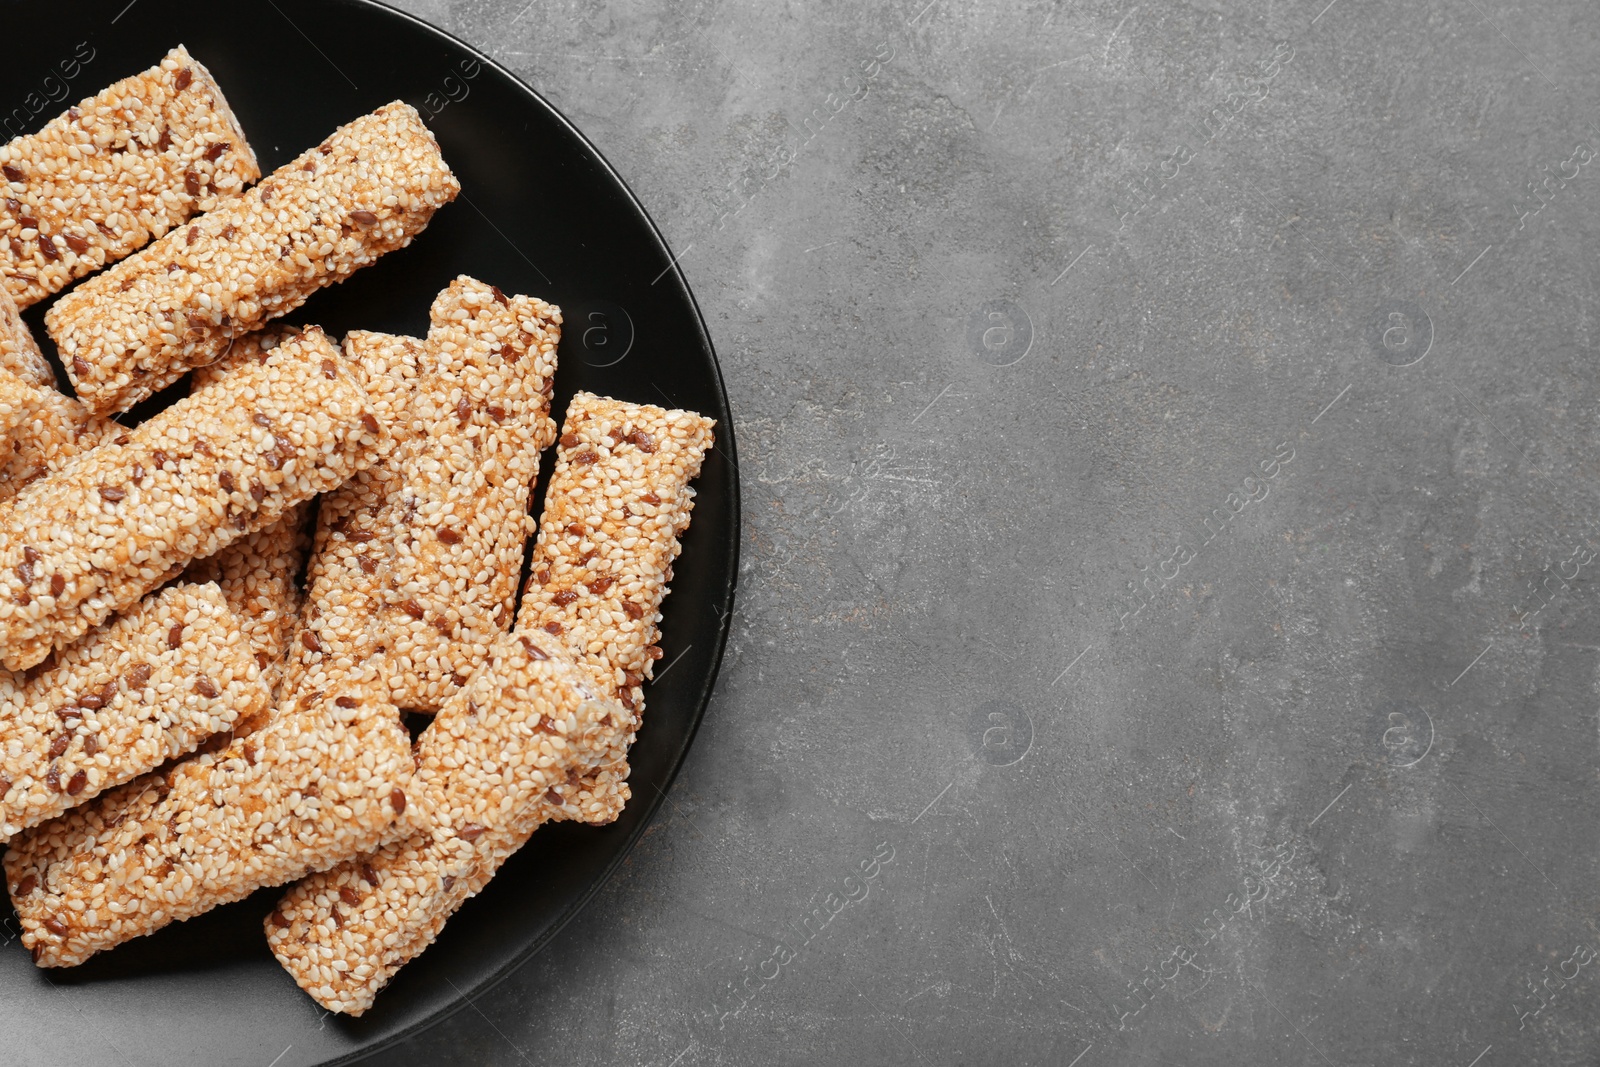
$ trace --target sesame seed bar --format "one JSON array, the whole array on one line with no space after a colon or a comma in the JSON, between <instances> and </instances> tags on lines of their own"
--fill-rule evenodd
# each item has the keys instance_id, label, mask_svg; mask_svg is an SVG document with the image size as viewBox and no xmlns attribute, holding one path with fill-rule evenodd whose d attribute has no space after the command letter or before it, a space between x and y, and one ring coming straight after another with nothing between
<instances>
[{"instance_id":1,"label":"sesame seed bar","mask_svg":"<svg viewBox=\"0 0 1600 1067\"><path fill-rule=\"evenodd\" d=\"M314 327L279 346L265 363L240 368L220 389L206 389L177 402L124 434L68 461L61 470L24 488L0 513L0 666L24 670L159 585L189 561L209 556L240 537L276 522L289 508L338 485L369 463L387 435L370 409L362 367L347 361ZM17 570L26 553L36 556L29 580Z\"/></svg>"},{"instance_id":2,"label":"sesame seed bar","mask_svg":"<svg viewBox=\"0 0 1600 1067\"><path fill-rule=\"evenodd\" d=\"M107 418L93 414L76 399L65 396L52 386L37 388L31 399L31 412L17 429L14 453L0 466L0 501L9 500L29 484L62 469L70 459L104 442L126 434L127 429Z\"/></svg>"},{"instance_id":3,"label":"sesame seed bar","mask_svg":"<svg viewBox=\"0 0 1600 1067\"><path fill-rule=\"evenodd\" d=\"M389 450L383 457L320 499L313 547L306 571L304 605L290 643L283 691L329 690L337 684L350 693L360 688L382 697L379 672L377 614L395 533L393 517L406 477L392 459L405 442L426 429L409 403L426 364L425 346L417 339L354 331L345 338L345 356L365 369L380 417L390 432Z\"/></svg>"},{"instance_id":4,"label":"sesame seed bar","mask_svg":"<svg viewBox=\"0 0 1600 1067\"><path fill-rule=\"evenodd\" d=\"M525 548L536 526L527 511L542 452L556 439L550 408L561 319L559 309L536 298L506 295L490 285L461 276L434 300L427 344L430 367L413 402L428 432L401 444L392 462L406 478L399 501L392 501L393 539L389 582L375 623L388 649L385 673L390 699L400 707L437 711L483 660L495 638L510 628Z\"/></svg>"},{"instance_id":5,"label":"sesame seed bar","mask_svg":"<svg viewBox=\"0 0 1600 1067\"><path fill-rule=\"evenodd\" d=\"M706 451L712 446L714 421L692 412L631 403L579 392L568 406L516 628L562 636L606 692L632 711L635 730L643 710L642 686L662 653L658 646L660 607L672 577L672 564L681 551L679 538L689 525L695 492L689 483L698 476ZM604 778L626 796L626 753L634 735L619 738L618 759Z\"/></svg>"},{"instance_id":6,"label":"sesame seed bar","mask_svg":"<svg viewBox=\"0 0 1600 1067\"><path fill-rule=\"evenodd\" d=\"M239 630L239 622L215 585L182 583L155 594L62 652L48 669L0 674L0 842L159 766L231 726L237 718L257 714L269 701L251 650Z\"/></svg>"},{"instance_id":7,"label":"sesame seed bar","mask_svg":"<svg viewBox=\"0 0 1600 1067\"><path fill-rule=\"evenodd\" d=\"M40 967L71 967L106 949L244 897L259 888L282 884L375 849L396 832L413 833L412 823L402 819L413 764L410 741L394 706L328 693L280 708L269 725L215 753L199 756L137 780L14 838L5 857L6 881L22 927L22 940Z\"/></svg>"},{"instance_id":8,"label":"sesame seed bar","mask_svg":"<svg viewBox=\"0 0 1600 1067\"><path fill-rule=\"evenodd\" d=\"M118 82L52 120L40 131L0 147L0 277L19 307L27 308L84 276L125 257L191 217L235 196L260 175L258 163L221 91L208 71L180 45L152 69Z\"/></svg>"},{"instance_id":9,"label":"sesame seed bar","mask_svg":"<svg viewBox=\"0 0 1600 1067\"><path fill-rule=\"evenodd\" d=\"M571 785L607 757L615 734L626 729L628 715L615 700L595 695L587 675L552 638L512 633L497 637L484 663L438 713L417 742L417 771L408 792L418 807L422 831L310 877L292 888L265 922L269 946L300 986L327 1009L360 1015L395 972L434 941L447 919L488 881L510 855L546 820L580 818L587 799Z\"/></svg>"},{"instance_id":10,"label":"sesame seed bar","mask_svg":"<svg viewBox=\"0 0 1600 1067\"><path fill-rule=\"evenodd\" d=\"M383 687L383 696L401 707L435 712L481 662L494 638L509 628L525 544L533 529L527 511L541 451L555 438L549 410L559 332L559 310L531 297L506 297L497 288L460 277L435 300L427 343L379 334L353 334L345 340L348 355L406 368L386 380L411 389L394 403L407 412L395 451L322 501L308 607L291 677L321 688L354 670Z\"/></svg>"},{"instance_id":11,"label":"sesame seed bar","mask_svg":"<svg viewBox=\"0 0 1600 1067\"><path fill-rule=\"evenodd\" d=\"M53 370L42 354L30 329L23 320L9 292L0 285L0 368L14 374L26 382L37 387L55 389L56 381Z\"/></svg>"},{"instance_id":12,"label":"sesame seed bar","mask_svg":"<svg viewBox=\"0 0 1600 1067\"><path fill-rule=\"evenodd\" d=\"M406 246L460 190L433 137L413 107L395 101L343 127L244 194L222 204L63 296L49 311L45 321L80 398L97 413L124 410L195 368L220 359L233 339L297 308L319 289L341 281L387 252Z\"/></svg>"}]
</instances>

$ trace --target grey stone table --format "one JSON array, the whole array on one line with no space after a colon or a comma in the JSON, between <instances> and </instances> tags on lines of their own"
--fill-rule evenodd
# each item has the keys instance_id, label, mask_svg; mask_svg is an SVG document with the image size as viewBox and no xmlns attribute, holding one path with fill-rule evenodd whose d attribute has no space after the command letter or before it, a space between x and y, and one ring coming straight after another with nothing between
<instances>
[{"instance_id":1,"label":"grey stone table","mask_svg":"<svg viewBox=\"0 0 1600 1067\"><path fill-rule=\"evenodd\" d=\"M627 1064L1400 1064L1451 1067L1594 1063L1600 1055L1596 834L1600 636L1597 405L1600 11L1585 2L1171 1L620 2L411 0L401 5L489 52L550 98L606 152L664 228L704 309L729 381L747 500L737 617L715 700L668 805L621 873L553 944L509 980L383 1062Z\"/></svg>"}]
</instances>

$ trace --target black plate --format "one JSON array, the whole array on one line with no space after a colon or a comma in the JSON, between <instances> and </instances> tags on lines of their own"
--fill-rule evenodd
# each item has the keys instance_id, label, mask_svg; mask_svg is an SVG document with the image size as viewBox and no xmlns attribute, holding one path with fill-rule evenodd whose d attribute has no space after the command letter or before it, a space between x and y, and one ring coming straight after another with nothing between
<instances>
[{"instance_id":1,"label":"black plate","mask_svg":"<svg viewBox=\"0 0 1600 1067\"><path fill-rule=\"evenodd\" d=\"M224 3L113 0L87 4L6 3L2 10L8 62L0 66L0 106L38 110L27 131L113 81L149 67L180 42L214 73L268 172L358 115L397 98L419 107L464 189L414 244L313 298L293 319L339 333L356 327L422 335L431 298L460 273L551 300L566 310L555 410L579 388L632 400L688 407L717 418L718 447L704 465L694 517L665 610L663 677L646 687L647 721L633 753L633 800L618 823L606 828L547 826L448 925L440 941L397 977L371 1012L356 1021L327 1016L298 990L265 948L260 923L279 891L271 891L112 951L73 971L37 971L16 939L14 914L0 922L0 1062L293 1065L352 1059L440 1018L526 960L581 908L636 842L684 757L711 692L731 615L739 530L732 424L715 356L695 302L646 212L591 144L546 102L479 52L404 14L359 0L277 0ZM62 91L62 72L90 49L93 56ZM26 315L43 341L41 306Z\"/></svg>"}]
</instances>

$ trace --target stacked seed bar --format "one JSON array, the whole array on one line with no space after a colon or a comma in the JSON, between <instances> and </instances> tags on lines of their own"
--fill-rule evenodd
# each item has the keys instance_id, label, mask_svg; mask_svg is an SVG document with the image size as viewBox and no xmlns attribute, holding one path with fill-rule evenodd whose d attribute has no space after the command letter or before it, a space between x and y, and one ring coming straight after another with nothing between
<instances>
[{"instance_id":1,"label":"stacked seed bar","mask_svg":"<svg viewBox=\"0 0 1600 1067\"><path fill-rule=\"evenodd\" d=\"M29 384L43 388L55 388L55 379L53 371L43 356L28 326L23 322L12 298L4 287L0 285L0 369L10 372Z\"/></svg>"},{"instance_id":2,"label":"stacked seed bar","mask_svg":"<svg viewBox=\"0 0 1600 1067\"><path fill-rule=\"evenodd\" d=\"M712 441L713 421L694 414L579 394L568 409L534 557L535 572L512 636L496 642L494 654L421 735L417 796L433 829L295 885L266 924L270 945L294 979L327 1009L360 1015L396 971L432 943L448 918L546 821L574 820L600 825L615 819L629 797L626 760L642 711L641 681L651 675L660 607L692 508L692 482ZM585 683L570 683L573 693L587 689L611 710L593 744L542 767L542 774L505 773L528 743L527 725L516 725L529 698L507 682L507 668L531 664L550 674L575 669Z\"/></svg>"},{"instance_id":3,"label":"stacked seed bar","mask_svg":"<svg viewBox=\"0 0 1600 1067\"><path fill-rule=\"evenodd\" d=\"M713 443L714 421L690 412L578 393L566 414L517 627L563 636L600 685L633 713L629 730L616 738L612 759L580 784L614 818L631 797L627 757L644 713L642 682L651 677L660 657L660 608L672 579L672 564L682 550L679 539L690 523L695 493L691 485Z\"/></svg>"},{"instance_id":4,"label":"stacked seed bar","mask_svg":"<svg viewBox=\"0 0 1600 1067\"><path fill-rule=\"evenodd\" d=\"M233 114L211 75L180 46L150 70L119 82L54 119L39 132L0 146L0 280L23 309L64 288L72 281L127 256L194 215L230 199L259 176L258 164Z\"/></svg>"},{"instance_id":5,"label":"stacked seed bar","mask_svg":"<svg viewBox=\"0 0 1600 1067\"><path fill-rule=\"evenodd\" d=\"M579 392L569 404L517 626L564 637L608 692L637 715L643 710L642 682L650 677L662 653L658 646L660 607L672 577L672 564L681 552L679 536L689 526L695 492L690 484L698 475L706 452L712 445L714 421L689 411L641 405Z\"/></svg>"},{"instance_id":6,"label":"stacked seed bar","mask_svg":"<svg viewBox=\"0 0 1600 1067\"><path fill-rule=\"evenodd\" d=\"M121 411L226 352L232 339L296 309L317 290L340 281L390 251L406 246L460 190L433 136L414 109L396 101L345 126L241 196L230 200L62 297L45 318L80 398L96 412Z\"/></svg>"},{"instance_id":7,"label":"stacked seed bar","mask_svg":"<svg viewBox=\"0 0 1600 1067\"><path fill-rule=\"evenodd\" d=\"M405 789L413 770L409 739L394 707L341 694L326 694L280 711L267 726L218 752L197 757L128 784L12 840L4 859L7 883L21 923L23 942L41 967L73 966L106 949L241 898L261 887L279 885L376 848L393 833L407 806ZM398 828L411 833L409 820Z\"/></svg>"},{"instance_id":8,"label":"stacked seed bar","mask_svg":"<svg viewBox=\"0 0 1600 1067\"><path fill-rule=\"evenodd\" d=\"M208 556L242 536L271 524L295 505L336 486L371 462L386 434L371 411L360 367L343 360L319 330L311 329L278 347L266 362L242 368L219 388L204 390L169 407L133 430L69 461L62 470L24 488L0 514L0 661L9 670L25 669L164 582L194 558ZM25 573L19 567L26 554L36 557Z\"/></svg>"},{"instance_id":9,"label":"stacked seed bar","mask_svg":"<svg viewBox=\"0 0 1600 1067\"><path fill-rule=\"evenodd\" d=\"M152 596L62 653L51 667L27 674L0 673L0 842L190 750L243 717L257 715L269 699L240 623L214 585L178 584Z\"/></svg>"},{"instance_id":10,"label":"stacked seed bar","mask_svg":"<svg viewBox=\"0 0 1600 1067\"><path fill-rule=\"evenodd\" d=\"M505 634L496 640L485 662L441 710L417 742L417 772L408 792L418 806L424 831L310 878L293 888L265 923L270 946L301 987L328 1009L360 1015L395 971L430 945L450 915L479 890L540 824L554 817L579 818L580 797L561 795L569 784L607 759L616 733L627 729L628 714L612 699L596 696L586 675L548 635Z\"/></svg>"},{"instance_id":11,"label":"stacked seed bar","mask_svg":"<svg viewBox=\"0 0 1600 1067\"><path fill-rule=\"evenodd\" d=\"M385 698L401 707L434 712L461 686L511 620L517 581L532 523L526 512L541 452L556 436L549 412L560 320L560 310L530 297L508 297L490 285L460 277L433 302L431 329L423 352L414 340L379 335L352 335L345 344L353 356L418 371L408 413L414 427L387 457L331 495L323 502L311 574L308 612L290 676L296 681L346 675L358 663L376 674Z\"/></svg>"},{"instance_id":12,"label":"stacked seed bar","mask_svg":"<svg viewBox=\"0 0 1600 1067\"><path fill-rule=\"evenodd\" d=\"M506 297L498 288L460 277L434 302L427 345L429 368L413 408L429 431L400 445L394 462L405 478L397 510L389 586L375 622L390 649L386 680L390 699L399 706L432 711L441 707L488 654L492 641L510 627L525 546L534 529L527 510L542 451L555 440L555 425L549 414L561 320L559 309L529 296Z\"/></svg>"}]
</instances>

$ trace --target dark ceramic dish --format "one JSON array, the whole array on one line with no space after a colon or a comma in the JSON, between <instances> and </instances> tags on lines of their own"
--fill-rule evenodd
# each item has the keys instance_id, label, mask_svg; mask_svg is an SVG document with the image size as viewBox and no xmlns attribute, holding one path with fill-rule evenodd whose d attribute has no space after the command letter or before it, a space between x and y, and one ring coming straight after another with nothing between
<instances>
[{"instance_id":1,"label":"dark ceramic dish","mask_svg":"<svg viewBox=\"0 0 1600 1067\"><path fill-rule=\"evenodd\" d=\"M333 336L357 328L422 335L433 296L461 273L559 303L566 313L554 412L578 389L699 411L718 419L717 443L697 484L697 504L665 610L663 677L646 687L647 719L632 757L633 801L612 827L547 826L449 924L438 943L397 976L370 1013L354 1021L326 1015L283 972L265 947L260 922L281 891L273 890L114 950L73 971L37 971L21 946L8 905L0 913L0 1059L10 1063L290 1065L333 1063L359 1057L443 1017L527 959L568 922L620 863L655 811L688 749L712 690L731 613L740 530L731 418L713 349L693 298L645 210L591 144L543 99L477 51L406 15L364 0L244 0L223 4L168 0L71 4L5 3L8 60L0 69L0 123L25 133L113 81L148 68L180 42L214 73L268 173L352 118L394 99L412 103L432 127L464 190L415 243L314 297L291 321L322 324ZM42 304L25 315L43 343Z\"/></svg>"}]
</instances>

